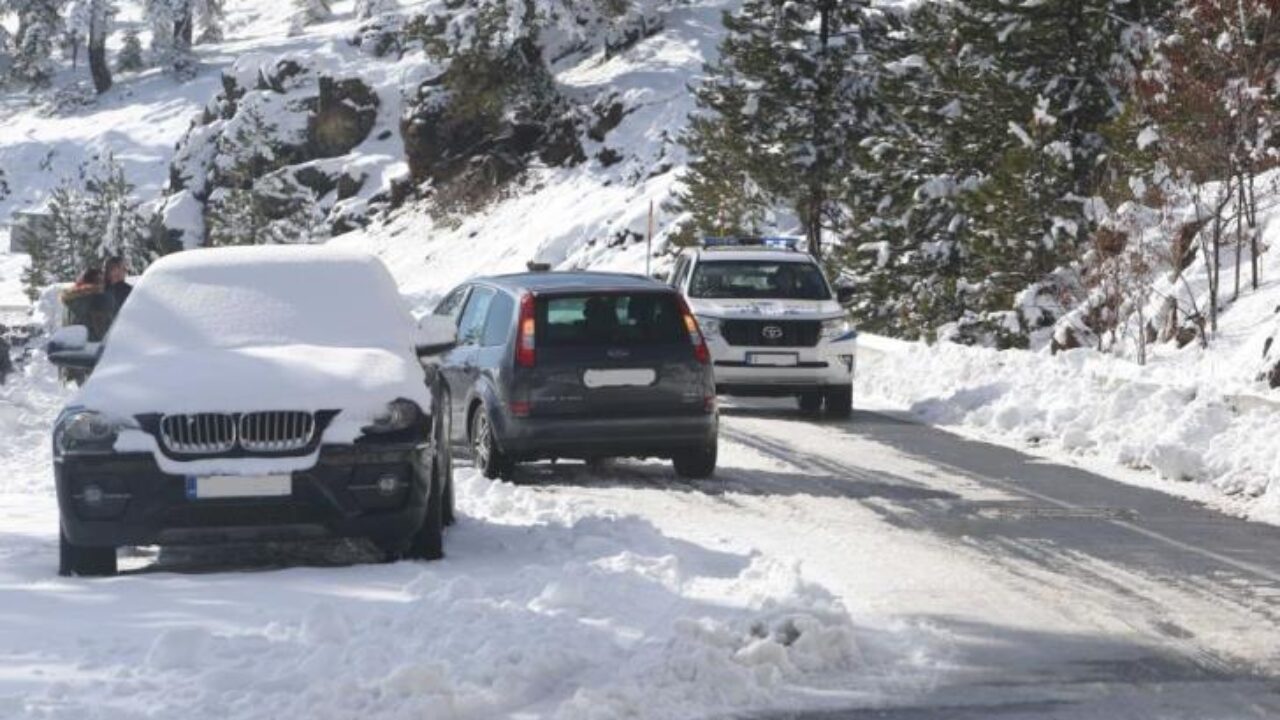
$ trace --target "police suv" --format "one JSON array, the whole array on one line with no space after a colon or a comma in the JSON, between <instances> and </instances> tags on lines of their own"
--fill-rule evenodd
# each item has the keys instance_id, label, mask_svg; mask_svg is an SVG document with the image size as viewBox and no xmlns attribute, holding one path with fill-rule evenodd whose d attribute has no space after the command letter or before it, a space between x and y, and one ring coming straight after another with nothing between
<instances>
[{"instance_id":1,"label":"police suv","mask_svg":"<svg viewBox=\"0 0 1280 720\"><path fill-rule=\"evenodd\" d=\"M683 293L699 322L712 354L718 394L737 396L795 396L806 414L825 410L831 416L847 417L852 411L852 381L855 368L856 333L841 302L847 300L847 290L834 291L819 264L810 254L799 250L796 238L708 238L698 247L684 250L678 257L668 283Z\"/></svg>"}]
</instances>

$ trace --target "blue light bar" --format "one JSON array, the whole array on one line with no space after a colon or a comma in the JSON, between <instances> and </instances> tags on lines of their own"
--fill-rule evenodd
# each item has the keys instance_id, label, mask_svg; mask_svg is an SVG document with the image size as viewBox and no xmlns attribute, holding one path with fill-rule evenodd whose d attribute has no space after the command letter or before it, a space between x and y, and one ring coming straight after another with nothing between
<instances>
[{"instance_id":1,"label":"blue light bar","mask_svg":"<svg viewBox=\"0 0 1280 720\"><path fill-rule=\"evenodd\" d=\"M701 243L704 248L725 247L764 247L799 251L800 238L778 236L780 237L707 237L702 239Z\"/></svg>"}]
</instances>

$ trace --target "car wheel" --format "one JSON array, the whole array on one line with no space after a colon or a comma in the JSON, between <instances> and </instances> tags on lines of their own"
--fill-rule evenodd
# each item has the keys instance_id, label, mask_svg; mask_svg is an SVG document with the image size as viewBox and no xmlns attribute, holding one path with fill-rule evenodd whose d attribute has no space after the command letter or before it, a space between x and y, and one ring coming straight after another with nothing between
<instances>
[{"instance_id":1,"label":"car wheel","mask_svg":"<svg viewBox=\"0 0 1280 720\"><path fill-rule=\"evenodd\" d=\"M112 547L95 547L74 545L69 542L64 531L60 530L59 563L59 575L64 576L76 576L95 577L110 576L117 573L117 564L116 549Z\"/></svg>"},{"instance_id":2,"label":"car wheel","mask_svg":"<svg viewBox=\"0 0 1280 720\"><path fill-rule=\"evenodd\" d=\"M673 456L673 466L678 477L689 479L706 479L712 477L716 468L718 451L717 442L713 440L705 446L695 450L682 452Z\"/></svg>"},{"instance_id":3,"label":"car wheel","mask_svg":"<svg viewBox=\"0 0 1280 720\"><path fill-rule=\"evenodd\" d=\"M473 460L477 469L488 479L509 478L514 465L498 447L493 428L485 408L481 406L474 411L471 423L471 439Z\"/></svg>"},{"instance_id":4,"label":"car wheel","mask_svg":"<svg viewBox=\"0 0 1280 720\"><path fill-rule=\"evenodd\" d=\"M813 393L805 393L798 396L798 402L801 412L806 415L817 415L821 411L823 403L823 395L814 391Z\"/></svg>"},{"instance_id":5,"label":"car wheel","mask_svg":"<svg viewBox=\"0 0 1280 720\"><path fill-rule=\"evenodd\" d=\"M440 475L443 479L443 521L446 526L452 526L456 521L454 503L453 470L452 457L452 415L451 400L446 390L442 391L439 411L437 416L436 459Z\"/></svg>"},{"instance_id":6,"label":"car wheel","mask_svg":"<svg viewBox=\"0 0 1280 720\"><path fill-rule=\"evenodd\" d=\"M827 390L825 394L825 405L827 414L832 417L841 418L849 418L852 414L853 391L851 386L842 386Z\"/></svg>"},{"instance_id":7,"label":"car wheel","mask_svg":"<svg viewBox=\"0 0 1280 720\"><path fill-rule=\"evenodd\" d=\"M437 560L444 557L443 545L444 523L445 482L439 471L438 462L430 465L432 475L423 524L413 536L405 555L410 559L427 560Z\"/></svg>"}]
</instances>

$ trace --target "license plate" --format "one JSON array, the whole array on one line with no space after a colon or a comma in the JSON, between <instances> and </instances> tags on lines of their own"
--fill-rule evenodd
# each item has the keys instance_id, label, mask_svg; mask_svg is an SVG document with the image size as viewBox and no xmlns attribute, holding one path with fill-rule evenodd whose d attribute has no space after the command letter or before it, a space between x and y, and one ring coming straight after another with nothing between
<instances>
[{"instance_id":1,"label":"license plate","mask_svg":"<svg viewBox=\"0 0 1280 720\"><path fill-rule=\"evenodd\" d=\"M239 498L250 497L274 497L289 496L291 492L291 475L263 475L261 476L187 476L186 481L186 498L191 499Z\"/></svg>"},{"instance_id":2,"label":"license plate","mask_svg":"<svg viewBox=\"0 0 1280 720\"><path fill-rule=\"evenodd\" d=\"M583 379L584 386L591 388L633 386L650 386L656 381L656 372L652 369L595 369L585 371Z\"/></svg>"},{"instance_id":3,"label":"license plate","mask_svg":"<svg viewBox=\"0 0 1280 720\"><path fill-rule=\"evenodd\" d=\"M795 367L798 363L798 355L795 353L750 353L747 357L747 362L751 365L781 367Z\"/></svg>"}]
</instances>

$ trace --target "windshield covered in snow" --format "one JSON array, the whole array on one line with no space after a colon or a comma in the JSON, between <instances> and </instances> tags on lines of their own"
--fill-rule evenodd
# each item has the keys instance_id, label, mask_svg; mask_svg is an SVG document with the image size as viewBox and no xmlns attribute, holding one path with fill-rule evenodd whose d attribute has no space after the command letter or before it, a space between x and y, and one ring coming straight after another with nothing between
<instances>
[{"instance_id":1,"label":"windshield covered in snow","mask_svg":"<svg viewBox=\"0 0 1280 720\"><path fill-rule=\"evenodd\" d=\"M371 256L320 247L274 247L198 249L171 255L155 263L141 279L113 326L106 344L109 358L171 351L297 345L408 350L413 344L413 321L384 265Z\"/></svg>"},{"instance_id":2,"label":"windshield covered in snow","mask_svg":"<svg viewBox=\"0 0 1280 720\"><path fill-rule=\"evenodd\" d=\"M697 266L689 287L689 295L694 298L715 299L750 299L831 300L831 292L819 267L810 262L741 260L701 261Z\"/></svg>"}]
</instances>

